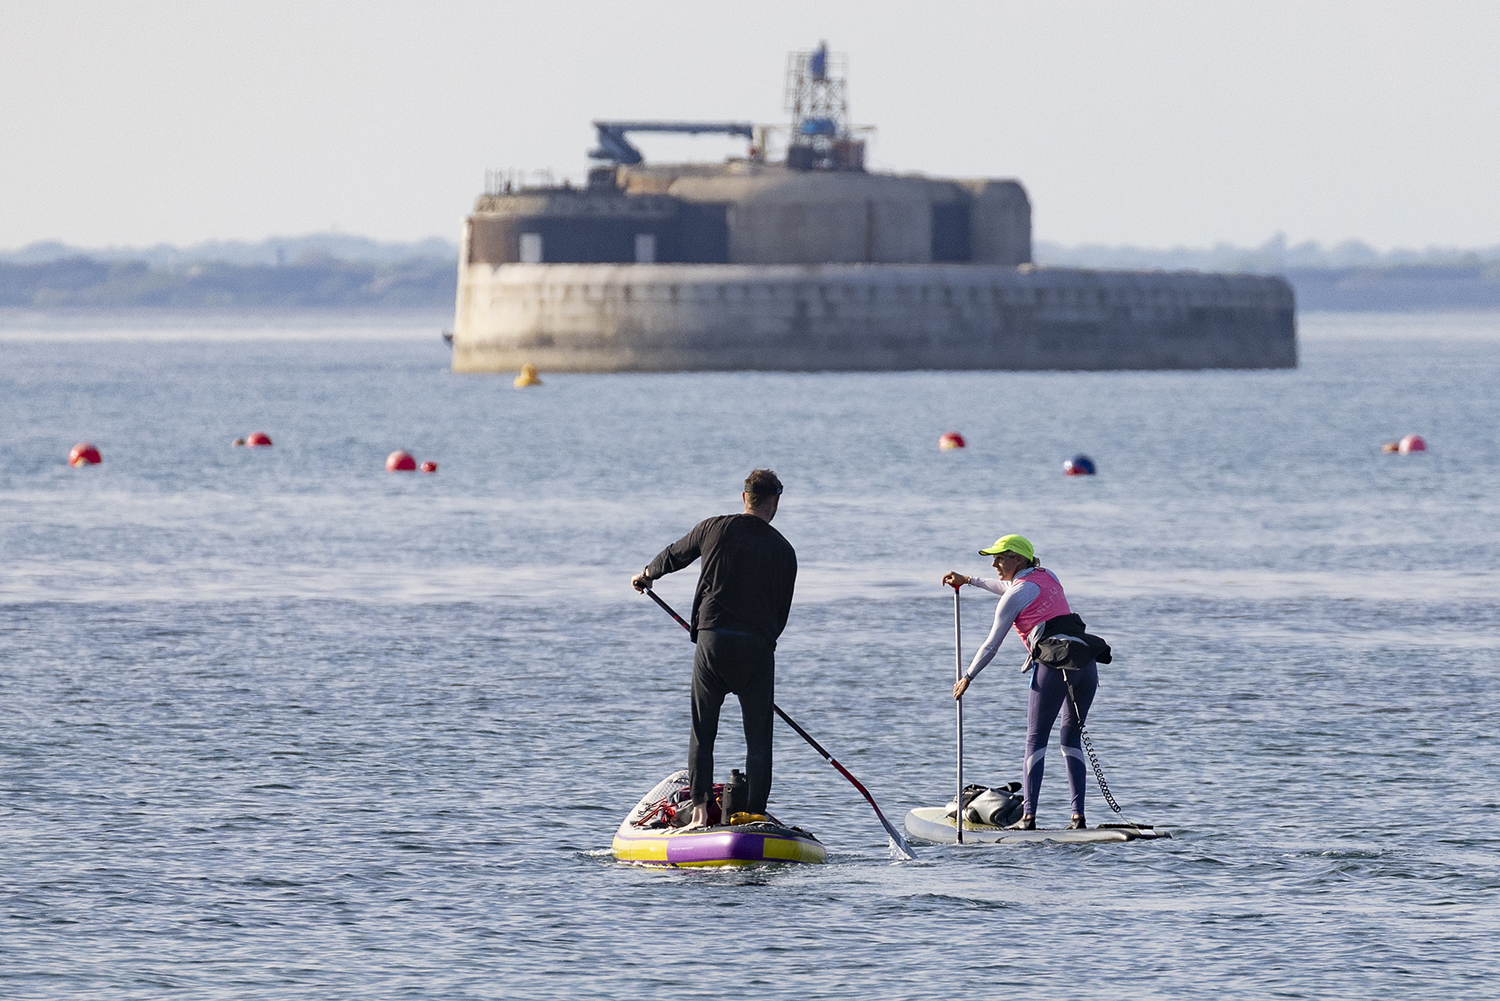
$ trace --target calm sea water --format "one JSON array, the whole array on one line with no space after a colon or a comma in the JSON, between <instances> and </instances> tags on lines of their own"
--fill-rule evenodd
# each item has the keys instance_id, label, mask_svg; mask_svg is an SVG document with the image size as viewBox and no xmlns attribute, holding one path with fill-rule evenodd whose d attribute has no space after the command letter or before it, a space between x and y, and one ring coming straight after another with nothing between
<instances>
[{"instance_id":1,"label":"calm sea water","mask_svg":"<svg viewBox=\"0 0 1500 1001\"><path fill-rule=\"evenodd\" d=\"M1500 587L1500 317L1304 316L1301 368L1289 372L554 376L522 393L505 378L450 375L435 324L9 325L0 334L0 991L5 998L935 997L952 991L1011 997L1494 997L1500 919ZM975 550L1007 531L1029 535L1092 627L1115 646L1090 723L1110 783L1131 817L1171 829L1167 842L1096 846L929 847L900 864L859 795L787 729L778 730L772 811L821 835L830 865L728 872L646 872L608 858L612 828L645 789L686 760L690 647L680 629L627 586L628 576L701 517L733 509L745 471L771 465L788 484L777 524L801 556L798 598L778 655L778 701L869 786L891 817L948 798L953 773L952 606L941 572L985 570ZM967 699L967 775L996 784L1018 777L1027 691L1010 642ZM1068 806L1055 750L1039 819L1060 826ZM385 474L381 463L397 447L441 464L437 476ZM965 593L966 650L982 639L994 604ZM1382 455L1380 444L1414 430L1431 443L1427 455ZM742 753L737 707L726 712L720 770ZM68 448L87 438L104 452L101 467L68 469ZM1065 479L1060 462L1079 450L1094 456L1100 476ZM680 609L691 603L692 571L659 586ZM231 438L268 431L273 449L232 449ZM936 450L947 429L969 438L964 452Z\"/></svg>"}]
</instances>

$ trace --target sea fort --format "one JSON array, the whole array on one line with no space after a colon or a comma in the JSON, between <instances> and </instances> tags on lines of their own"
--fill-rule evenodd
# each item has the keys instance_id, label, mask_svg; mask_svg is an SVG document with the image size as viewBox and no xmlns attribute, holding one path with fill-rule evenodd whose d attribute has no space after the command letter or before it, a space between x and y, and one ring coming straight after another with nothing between
<instances>
[{"instance_id":1,"label":"sea fort","mask_svg":"<svg viewBox=\"0 0 1500 1001\"><path fill-rule=\"evenodd\" d=\"M1032 262L1031 203L1020 182L1007 179L943 179L866 170L864 130L849 124L843 59L821 47L789 58L787 100L792 122L781 130L745 122L597 121L598 143L587 185L524 185L496 176L464 222L451 365L459 372L507 372L532 362L544 371L784 370L788 371L1288 368L1297 365L1295 301L1290 284L1275 276L1036 267ZM719 164L648 164L628 138L632 132L719 133L746 137L748 154ZM767 154L779 130L787 133L783 157Z\"/></svg>"}]
</instances>

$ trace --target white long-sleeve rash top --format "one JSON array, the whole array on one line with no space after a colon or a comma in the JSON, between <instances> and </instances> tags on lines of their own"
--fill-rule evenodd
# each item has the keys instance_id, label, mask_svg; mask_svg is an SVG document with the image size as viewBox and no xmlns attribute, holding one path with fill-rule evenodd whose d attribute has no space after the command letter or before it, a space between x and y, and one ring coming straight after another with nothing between
<instances>
[{"instance_id":1,"label":"white long-sleeve rash top","mask_svg":"<svg viewBox=\"0 0 1500 1001\"><path fill-rule=\"evenodd\" d=\"M1040 596L1041 590L1037 584L1026 579L1030 574L1050 572L1039 567L1028 569L1019 574L1010 582L994 579L975 577L969 578L969 584L1001 596L989 635L974 656L964 676L972 681L993 659L1019 614Z\"/></svg>"}]
</instances>

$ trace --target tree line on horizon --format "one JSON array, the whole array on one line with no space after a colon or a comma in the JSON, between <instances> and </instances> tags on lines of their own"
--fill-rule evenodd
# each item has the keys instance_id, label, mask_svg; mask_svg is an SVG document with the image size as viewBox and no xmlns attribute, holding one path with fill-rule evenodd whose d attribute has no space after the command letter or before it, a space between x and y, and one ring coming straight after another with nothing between
<instances>
[{"instance_id":1,"label":"tree line on horizon","mask_svg":"<svg viewBox=\"0 0 1500 1001\"><path fill-rule=\"evenodd\" d=\"M1034 242L1035 257L1039 265L1092 268L1224 271L1243 273L1274 273L1304 269L1387 268L1411 266L1459 267L1500 264L1500 245L1474 248L1431 246L1421 249L1399 248L1381 251L1357 239L1326 246L1316 241L1291 242L1279 232L1259 246L1245 247L1223 242L1209 247L1152 247L1090 243L1070 245L1042 239ZM210 263L279 265L314 262L326 258L377 264L393 264L420 259L456 262L458 244L435 236L417 241L384 241L345 233L331 232L269 238L258 241L208 241L181 247L163 243L147 247L82 248L57 241L39 241L16 250L0 251L0 264L40 264L81 257L104 262L142 261L154 268L177 269Z\"/></svg>"},{"instance_id":2,"label":"tree line on horizon","mask_svg":"<svg viewBox=\"0 0 1500 1001\"><path fill-rule=\"evenodd\" d=\"M390 264L343 260L331 257L303 258L287 265L208 263L173 268L153 267L144 261L102 261L80 256L33 264L0 263L0 307L43 309L285 309L354 308L399 309L452 308L456 289L455 261L421 258Z\"/></svg>"},{"instance_id":3,"label":"tree line on horizon","mask_svg":"<svg viewBox=\"0 0 1500 1001\"><path fill-rule=\"evenodd\" d=\"M456 292L457 246L436 238L416 243L385 243L338 233L247 243L214 243L179 249L164 244L145 251L122 249L86 252L52 242L0 254L0 308L59 309L156 309L201 310L358 308L451 310ZM1299 309L1312 310L1500 309L1500 248L1484 251L1377 252L1361 244L1346 244L1327 252L1312 243L1291 247L1279 236L1260 248L1244 249L1225 245L1207 250L1179 248L1163 252L1126 247L1065 247L1038 241L1035 257L1042 266L1255 272L1285 275L1296 291Z\"/></svg>"}]
</instances>

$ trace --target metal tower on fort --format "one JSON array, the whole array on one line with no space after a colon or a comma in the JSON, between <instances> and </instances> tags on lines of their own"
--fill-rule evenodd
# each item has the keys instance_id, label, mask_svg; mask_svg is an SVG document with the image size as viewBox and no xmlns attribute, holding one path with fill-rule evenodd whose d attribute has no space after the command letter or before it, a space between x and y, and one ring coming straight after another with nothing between
<instances>
[{"instance_id":1,"label":"metal tower on fort","mask_svg":"<svg viewBox=\"0 0 1500 1001\"><path fill-rule=\"evenodd\" d=\"M793 115L787 157L787 167L798 170L864 170L864 141L855 138L848 119L846 76L847 59L843 53L830 53L824 41L815 50L790 53L788 60L785 106Z\"/></svg>"}]
</instances>

